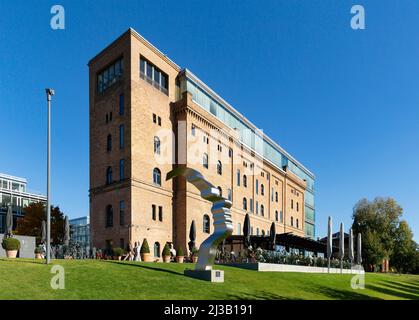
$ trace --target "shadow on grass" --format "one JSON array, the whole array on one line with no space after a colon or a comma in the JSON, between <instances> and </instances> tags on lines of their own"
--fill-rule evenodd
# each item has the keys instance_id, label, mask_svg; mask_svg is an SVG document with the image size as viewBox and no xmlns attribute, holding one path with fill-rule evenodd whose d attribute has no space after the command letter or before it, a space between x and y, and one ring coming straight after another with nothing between
<instances>
[{"instance_id":1,"label":"shadow on grass","mask_svg":"<svg viewBox=\"0 0 419 320\"><path fill-rule=\"evenodd\" d=\"M376 285L368 285L366 286L368 289L376 291L381 293L399 298L414 300L415 300L419 299L419 296L410 293L398 291L399 290L405 290L403 289L396 288L397 290L393 287L388 286L390 285L382 284L386 286L384 289L384 287L380 287Z\"/></svg>"},{"instance_id":2,"label":"shadow on grass","mask_svg":"<svg viewBox=\"0 0 419 320\"><path fill-rule=\"evenodd\" d=\"M280 295L275 293L263 291L258 291L254 293L245 293L227 294L225 299L228 300L228 299L235 300L298 300L298 298L292 297L288 297Z\"/></svg>"},{"instance_id":3,"label":"shadow on grass","mask_svg":"<svg viewBox=\"0 0 419 320\"><path fill-rule=\"evenodd\" d=\"M350 288L346 290L337 289L325 286L318 286L317 284L312 292L322 294L328 298L342 300L380 300L380 298L370 296L370 295L360 293L355 291L354 289Z\"/></svg>"},{"instance_id":4,"label":"shadow on grass","mask_svg":"<svg viewBox=\"0 0 419 320\"><path fill-rule=\"evenodd\" d=\"M184 276L183 273L174 271L172 270L164 269L156 267L148 266L147 265L131 263L114 261L110 260L104 260L104 262L109 263L120 265L128 266L146 269L155 271L168 273L183 277Z\"/></svg>"},{"instance_id":5,"label":"shadow on grass","mask_svg":"<svg viewBox=\"0 0 419 320\"><path fill-rule=\"evenodd\" d=\"M27 263L39 265L46 265L46 261L44 260L37 259L29 260L31 259L25 260L18 258L14 259L0 258L0 262L13 263Z\"/></svg>"}]
</instances>

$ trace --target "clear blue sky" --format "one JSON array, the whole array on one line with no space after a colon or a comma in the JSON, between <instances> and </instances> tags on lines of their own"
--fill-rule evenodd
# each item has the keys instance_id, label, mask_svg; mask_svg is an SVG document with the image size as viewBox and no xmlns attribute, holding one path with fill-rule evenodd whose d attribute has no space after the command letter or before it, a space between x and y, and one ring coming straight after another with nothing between
<instances>
[{"instance_id":1,"label":"clear blue sky","mask_svg":"<svg viewBox=\"0 0 419 320\"><path fill-rule=\"evenodd\" d=\"M355 1L279 1L160 1L73 1L58 1L66 10L66 29L55 31L50 28L50 8L56 1L0 1L0 115L1 131L0 172L26 177L31 189L45 192L46 114L44 87L50 86L57 91L53 103L53 202L71 217L87 215L89 211L88 190L88 60L131 26L182 67L187 67L316 174L317 236L325 235L327 215L333 215L335 222L343 221L347 227L350 223L353 205L362 197L393 196L404 208L404 214L419 241L419 34L419 1ZM350 6L363 3L366 11L366 30L355 31L350 28Z\"/></svg>"}]
</instances>

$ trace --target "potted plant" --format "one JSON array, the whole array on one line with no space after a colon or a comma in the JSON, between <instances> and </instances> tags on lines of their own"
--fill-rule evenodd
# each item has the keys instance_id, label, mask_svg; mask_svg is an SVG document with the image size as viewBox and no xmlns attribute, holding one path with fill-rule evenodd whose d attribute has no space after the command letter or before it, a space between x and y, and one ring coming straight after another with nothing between
<instances>
[{"instance_id":1,"label":"potted plant","mask_svg":"<svg viewBox=\"0 0 419 320\"><path fill-rule=\"evenodd\" d=\"M145 262L151 262L152 260L150 256L150 251L148 243L146 238L145 238L141 246L140 252L141 260Z\"/></svg>"},{"instance_id":2,"label":"potted plant","mask_svg":"<svg viewBox=\"0 0 419 320\"><path fill-rule=\"evenodd\" d=\"M197 262L198 258L198 249L195 247L193 247L191 251L192 262L195 263Z\"/></svg>"},{"instance_id":3,"label":"potted plant","mask_svg":"<svg viewBox=\"0 0 419 320\"><path fill-rule=\"evenodd\" d=\"M113 249L113 254L114 260L121 260L123 253L124 253L122 248L117 247Z\"/></svg>"},{"instance_id":4,"label":"potted plant","mask_svg":"<svg viewBox=\"0 0 419 320\"><path fill-rule=\"evenodd\" d=\"M162 252L163 262L168 263L170 262L171 255L169 245L166 243L164 247Z\"/></svg>"},{"instance_id":5,"label":"potted plant","mask_svg":"<svg viewBox=\"0 0 419 320\"><path fill-rule=\"evenodd\" d=\"M42 251L40 247L37 247L34 249L35 259L42 259Z\"/></svg>"},{"instance_id":6,"label":"potted plant","mask_svg":"<svg viewBox=\"0 0 419 320\"><path fill-rule=\"evenodd\" d=\"M6 256L9 258L16 258L18 250L20 249L20 242L18 239L12 238L4 238L2 242L2 247L6 252Z\"/></svg>"},{"instance_id":7,"label":"potted plant","mask_svg":"<svg viewBox=\"0 0 419 320\"><path fill-rule=\"evenodd\" d=\"M184 253L182 247L179 247L176 254L176 262L179 263L183 263L184 259Z\"/></svg>"}]
</instances>

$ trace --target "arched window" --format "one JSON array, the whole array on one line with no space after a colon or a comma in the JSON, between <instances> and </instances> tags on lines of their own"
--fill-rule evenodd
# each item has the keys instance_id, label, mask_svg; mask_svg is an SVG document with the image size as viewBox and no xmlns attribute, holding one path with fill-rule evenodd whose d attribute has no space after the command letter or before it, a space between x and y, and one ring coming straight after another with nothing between
<instances>
[{"instance_id":1,"label":"arched window","mask_svg":"<svg viewBox=\"0 0 419 320\"><path fill-rule=\"evenodd\" d=\"M264 216L264 206L265 205L261 204L260 208L261 214L261 216Z\"/></svg>"},{"instance_id":2,"label":"arched window","mask_svg":"<svg viewBox=\"0 0 419 320\"><path fill-rule=\"evenodd\" d=\"M299 202L296 202L296 209L298 213L299 210Z\"/></svg>"},{"instance_id":3,"label":"arched window","mask_svg":"<svg viewBox=\"0 0 419 320\"><path fill-rule=\"evenodd\" d=\"M218 188L220 196L222 196L222 189L219 185L217 188Z\"/></svg>"},{"instance_id":4,"label":"arched window","mask_svg":"<svg viewBox=\"0 0 419 320\"><path fill-rule=\"evenodd\" d=\"M206 168L208 168L208 155L209 154L205 153L203 155L203 166Z\"/></svg>"},{"instance_id":5,"label":"arched window","mask_svg":"<svg viewBox=\"0 0 419 320\"><path fill-rule=\"evenodd\" d=\"M160 141L159 137L155 136L154 139L154 153L156 154L160 154Z\"/></svg>"},{"instance_id":6,"label":"arched window","mask_svg":"<svg viewBox=\"0 0 419 320\"><path fill-rule=\"evenodd\" d=\"M276 209L275 214L275 221L278 221L278 212Z\"/></svg>"},{"instance_id":7,"label":"arched window","mask_svg":"<svg viewBox=\"0 0 419 320\"><path fill-rule=\"evenodd\" d=\"M154 168L153 171L153 183L157 185L161 186L161 172L158 168Z\"/></svg>"},{"instance_id":8,"label":"arched window","mask_svg":"<svg viewBox=\"0 0 419 320\"><path fill-rule=\"evenodd\" d=\"M113 209L111 205L108 205L106 208L106 215L105 226L108 227L112 227L113 225Z\"/></svg>"},{"instance_id":9,"label":"arched window","mask_svg":"<svg viewBox=\"0 0 419 320\"><path fill-rule=\"evenodd\" d=\"M210 219L208 215L206 213L203 217L203 232L206 233L210 233Z\"/></svg>"},{"instance_id":10,"label":"arched window","mask_svg":"<svg viewBox=\"0 0 419 320\"><path fill-rule=\"evenodd\" d=\"M159 242L155 242L154 245L154 257L160 257L160 246Z\"/></svg>"},{"instance_id":11,"label":"arched window","mask_svg":"<svg viewBox=\"0 0 419 320\"><path fill-rule=\"evenodd\" d=\"M106 184L111 184L113 180L112 179L112 168L109 166L106 171Z\"/></svg>"},{"instance_id":12,"label":"arched window","mask_svg":"<svg viewBox=\"0 0 419 320\"><path fill-rule=\"evenodd\" d=\"M221 161L218 161L217 166L217 173L220 175L222 175L222 165Z\"/></svg>"},{"instance_id":13,"label":"arched window","mask_svg":"<svg viewBox=\"0 0 419 320\"><path fill-rule=\"evenodd\" d=\"M278 202L278 192L275 192L275 201Z\"/></svg>"},{"instance_id":14,"label":"arched window","mask_svg":"<svg viewBox=\"0 0 419 320\"><path fill-rule=\"evenodd\" d=\"M293 217L291 217L291 225L292 227L294 225L293 221L294 223Z\"/></svg>"},{"instance_id":15,"label":"arched window","mask_svg":"<svg viewBox=\"0 0 419 320\"><path fill-rule=\"evenodd\" d=\"M243 186L246 187L247 187L247 176L245 175L243 175Z\"/></svg>"},{"instance_id":16,"label":"arched window","mask_svg":"<svg viewBox=\"0 0 419 320\"><path fill-rule=\"evenodd\" d=\"M296 219L296 228L299 228L299 219Z\"/></svg>"},{"instance_id":17,"label":"arched window","mask_svg":"<svg viewBox=\"0 0 419 320\"><path fill-rule=\"evenodd\" d=\"M245 198L243 198L243 210L247 210L247 199Z\"/></svg>"},{"instance_id":18,"label":"arched window","mask_svg":"<svg viewBox=\"0 0 419 320\"><path fill-rule=\"evenodd\" d=\"M112 138L111 134L108 134L107 139L107 150L109 153L112 149Z\"/></svg>"},{"instance_id":19,"label":"arched window","mask_svg":"<svg viewBox=\"0 0 419 320\"><path fill-rule=\"evenodd\" d=\"M261 195L264 195L264 186L265 185L261 184Z\"/></svg>"}]
</instances>

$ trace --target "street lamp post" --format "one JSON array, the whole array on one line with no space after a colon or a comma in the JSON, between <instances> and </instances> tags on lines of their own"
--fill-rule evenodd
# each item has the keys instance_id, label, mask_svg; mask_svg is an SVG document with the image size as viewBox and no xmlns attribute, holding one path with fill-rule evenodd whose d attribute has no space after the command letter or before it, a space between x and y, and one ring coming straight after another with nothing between
<instances>
[{"instance_id":1,"label":"street lamp post","mask_svg":"<svg viewBox=\"0 0 419 320\"><path fill-rule=\"evenodd\" d=\"M53 89L48 88L46 89L47 101L48 112L47 129L47 230L46 259L46 263L49 264L51 259L51 238L50 240L51 232L51 207L50 209L51 203L51 194L50 190L51 186L51 169L50 171L51 163L51 98L55 93Z\"/></svg>"}]
</instances>

